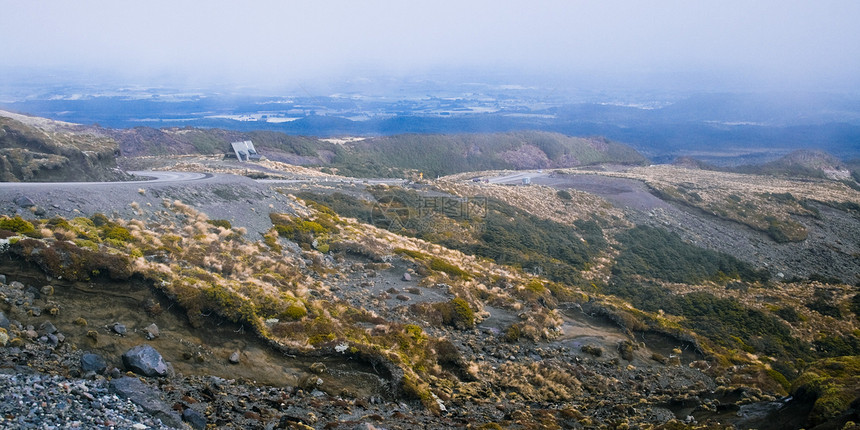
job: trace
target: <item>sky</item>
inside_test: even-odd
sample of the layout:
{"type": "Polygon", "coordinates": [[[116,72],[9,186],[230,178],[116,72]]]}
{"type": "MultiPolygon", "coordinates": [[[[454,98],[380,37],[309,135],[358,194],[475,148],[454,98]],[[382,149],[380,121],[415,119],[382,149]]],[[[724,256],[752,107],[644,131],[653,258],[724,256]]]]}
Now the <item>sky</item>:
{"type": "Polygon", "coordinates": [[[860,85],[860,0],[775,1],[765,0],[666,1],[578,1],[435,0],[429,1],[376,0],[256,1],[102,1],[0,0],[3,20],[0,26],[0,77],[7,81],[60,71],[59,76],[101,76],[132,84],[289,86],[304,83],[338,81],[377,76],[420,76],[436,73],[472,79],[484,75],[516,83],[525,79],[598,85],[723,87],[744,89],[771,88],[856,92],[860,85]]]}

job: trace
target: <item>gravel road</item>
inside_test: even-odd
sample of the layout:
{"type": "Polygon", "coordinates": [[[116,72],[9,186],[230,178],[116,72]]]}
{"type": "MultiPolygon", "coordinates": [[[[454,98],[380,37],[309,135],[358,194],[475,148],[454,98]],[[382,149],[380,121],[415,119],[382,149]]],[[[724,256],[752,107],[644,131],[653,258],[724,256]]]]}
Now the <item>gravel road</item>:
{"type": "Polygon", "coordinates": [[[17,183],[0,183],[0,214],[13,216],[18,214],[25,218],[61,216],[68,218],[91,215],[98,212],[109,216],[130,219],[157,220],[159,212],[164,210],[163,201],[179,200],[205,213],[212,219],[228,219],[234,227],[245,227],[252,238],[272,227],[268,216],[270,212],[293,213],[289,197],[276,192],[277,183],[260,183],[249,178],[234,175],[179,172],[129,172],[138,176],[155,178],[151,180],[117,182],[17,183]]]}

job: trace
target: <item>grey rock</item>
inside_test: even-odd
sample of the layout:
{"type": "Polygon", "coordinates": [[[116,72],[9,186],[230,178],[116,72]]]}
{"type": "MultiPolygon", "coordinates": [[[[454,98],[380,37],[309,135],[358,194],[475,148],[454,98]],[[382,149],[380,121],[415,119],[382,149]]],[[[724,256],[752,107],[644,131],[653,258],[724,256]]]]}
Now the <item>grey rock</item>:
{"type": "Polygon", "coordinates": [[[4,274],[0,274],[0,284],[6,284],[7,282],[6,276],[4,274]]]}
{"type": "Polygon", "coordinates": [[[36,206],[36,205],[33,201],[33,200],[28,197],[23,195],[19,195],[14,199],[14,203],[20,207],[25,208],[36,206]]]}
{"type": "Polygon", "coordinates": [[[8,285],[14,289],[22,290],[25,288],[24,284],[18,281],[13,281],[8,285]]]}
{"type": "Polygon", "coordinates": [[[122,360],[125,368],[135,373],[146,376],[164,376],[168,375],[169,370],[160,353],[152,347],[148,345],[139,345],[132,348],[122,355],[122,360]]]}
{"type": "Polygon", "coordinates": [[[195,410],[190,408],[186,408],[182,414],[182,419],[191,426],[194,430],[206,429],[206,420],[204,416],[195,410]]]}
{"type": "Polygon", "coordinates": [[[125,335],[127,331],[127,329],[125,325],[117,322],[113,324],[112,329],[115,333],[121,335],[125,335]]]}
{"type": "Polygon", "coordinates": [[[402,278],[403,281],[407,281],[407,282],[412,280],[411,276],[408,272],[404,272],[406,273],[403,273],[402,278]]]}
{"type": "Polygon", "coordinates": [[[154,323],[153,323],[148,326],[144,328],[145,336],[148,340],[151,340],[160,336],[160,332],[158,326],[154,323]]]}
{"type": "Polygon", "coordinates": [[[54,347],[58,346],[59,342],[59,338],[54,334],[48,334],[47,337],[47,341],[50,346],[54,347]]]}
{"type": "Polygon", "coordinates": [[[238,364],[240,360],[240,352],[237,350],[232,353],[228,359],[231,364],[238,364]]]}
{"type": "Polygon", "coordinates": [[[40,325],[40,331],[45,334],[53,334],[57,332],[56,328],[50,321],[46,321],[40,325]]]}
{"type": "Polygon", "coordinates": [[[9,320],[1,310],[0,312],[0,327],[1,327],[8,330],[9,329],[11,324],[9,320]]]}
{"type": "Polygon", "coordinates": [[[41,288],[40,293],[45,296],[52,296],[54,293],[54,287],[50,285],[46,285],[41,288]]]}
{"type": "Polygon", "coordinates": [[[137,378],[127,377],[116,378],[110,381],[110,389],[119,396],[130,400],[140,406],[154,417],[160,419],[163,424],[174,427],[179,428],[183,427],[182,419],[178,413],[172,410],[170,406],[165,402],[161,400],[161,392],[145,384],[137,378]]]}
{"type": "Polygon", "coordinates": [[[81,358],[81,367],[82,371],[87,372],[94,372],[98,374],[102,373],[107,369],[107,365],[103,357],[98,354],[92,353],[85,353],[81,358]]]}

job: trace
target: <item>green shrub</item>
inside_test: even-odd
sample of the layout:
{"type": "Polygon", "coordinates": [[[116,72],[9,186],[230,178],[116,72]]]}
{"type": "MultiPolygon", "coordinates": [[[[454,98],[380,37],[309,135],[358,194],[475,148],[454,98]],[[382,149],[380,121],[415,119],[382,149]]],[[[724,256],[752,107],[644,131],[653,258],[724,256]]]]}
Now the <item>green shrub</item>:
{"type": "Polygon", "coordinates": [[[228,230],[232,229],[232,225],[229,220],[223,219],[217,219],[213,220],[208,220],[207,222],[212,225],[216,227],[221,227],[227,230],[228,230]]]}
{"type": "Polygon", "coordinates": [[[407,249],[403,248],[396,248],[392,251],[397,254],[406,255],[414,259],[419,260],[423,260],[429,257],[428,255],[420,251],[407,249]]]}
{"type": "Polygon", "coordinates": [[[781,307],[774,313],[787,322],[792,323],[799,322],[801,319],[801,317],[796,310],[796,309],[790,306],[781,307]]]}
{"type": "Polygon", "coordinates": [[[849,309],[854,313],[856,317],[860,318],[860,293],[856,293],[852,298],[850,303],[849,304],[849,309]]]}
{"type": "Polygon", "coordinates": [[[407,324],[404,328],[405,332],[414,340],[417,341],[423,339],[424,337],[423,331],[421,327],[413,324],[407,324]]]}
{"type": "Polygon", "coordinates": [[[519,324],[515,323],[508,327],[505,331],[504,340],[511,343],[517,342],[521,338],[522,334],[521,328],[519,324]]]}
{"type": "Polygon", "coordinates": [[[297,303],[293,303],[286,308],[281,317],[285,317],[295,321],[299,320],[303,318],[307,315],[307,311],[305,307],[297,303]]]}
{"type": "Polygon", "coordinates": [[[458,296],[448,302],[438,303],[434,305],[440,313],[442,321],[445,324],[460,329],[466,329],[475,327],[475,317],[474,312],[466,301],[458,296]]]}
{"type": "Polygon", "coordinates": [[[783,374],[776,370],[772,369],[766,369],[766,373],[774,380],[781,385],[784,389],[788,390],[791,384],[783,374]]]}
{"type": "Polygon", "coordinates": [[[728,254],[707,250],[683,241],[677,234],[649,226],[639,226],[618,235],[617,238],[622,245],[622,250],[613,269],[613,274],[622,276],[633,275],[643,275],[672,282],[680,282],[693,284],[707,280],[716,280],[723,281],[733,278],[751,282],[756,281],[765,281],[770,277],[766,270],[756,270],[750,265],[728,254]]]}
{"type": "Polygon", "coordinates": [[[34,225],[20,217],[20,215],[16,215],[14,218],[4,217],[0,220],[0,229],[22,234],[31,233],[35,231],[34,225]]]}
{"type": "Polygon", "coordinates": [[[332,333],[322,333],[313,335],[308,338],[308,343],[314,346],[316,346],[333,340],[337,337],[332,333]]]}
{"type": "Polygon", "coordinates": [[[572,200],[572,195],[566,190],[558,190],[556,193],[557,197],[561,198],[560,199],[569,201],[572,200]]]}
{"type": "Polygon", "coordinates": [[[433,258],[430,262],[429,267],[433,270],[440,271],[448,274],[452,276],[468,279],[469,277],[468,273],[463,270],[455,265],[451,264],[446,261],[439,258],[433,258]]]}
{"type": "Polygon", "coordinates": [[[125,243],[129,242],[133,238],[129,230],[123,227],[114,225],[108,229],[105,233],[105,238],[125,243]]]}
{"type": "Polygon", "coordinates": [[[90,218],[93,223],[96,227],[100,227],[110,222],[110,221],[104,214],[100,213],[94,213],[90,218]]]}
{"type": "Polygon", "coordinates": [[[582,352],[598,357],[602,356],[603,350],[599,346],[587,345],[583,345],[581,348],[582,352]]]}

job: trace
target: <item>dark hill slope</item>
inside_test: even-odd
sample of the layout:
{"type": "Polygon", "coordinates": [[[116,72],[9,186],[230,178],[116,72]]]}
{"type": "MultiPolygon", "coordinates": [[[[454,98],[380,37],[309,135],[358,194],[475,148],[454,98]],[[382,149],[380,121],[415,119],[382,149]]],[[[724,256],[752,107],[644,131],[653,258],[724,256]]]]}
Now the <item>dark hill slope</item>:
{"type": "Polygon", "coordinates": [[[103,181],[124,179],[128,176],[117,168],[115,158],[119,151],[116,141],[106,137],[74,130],[74,125],[0,112],[0,180],[7,182],[30,181],[40,182],[55,181],[103,181]]]}
{"type": "Polygon", "coordinates": [[[332,163],[343,173],[361,176],[376,175],[386,176],[399,174],[398,169],[417,170],[431,176],[452,174],[460,172],[499,169],[532,169],[570,167],[600,163],[645,164],[645,158],[628,146],[601,138],[585,138],[571,137],[556,133],[527,131],[519,132],[484,134],[429,135],[409,134],[375,138],[353,143],[340,149],[332,163]]]}
{"type": "Polygon", "coordinates": [[[301,160],[297,160],[296,164],[317,164],[324,160],[316,158],[320,151],[329,152],[333,149],[331,144],[314,138],[288,135],[279,132],[263,131],[243,132],[213,128],[168,128],[158,129],[147,127],[137,127],[130,129],[109,129],[105,131],[119,142],[123,156],[173,155],[201,154],[206,155],[231,154],[230,142],[249,140],[253,141],[256,148],[270,158],[286,162],[292,157],[305,157],[301,160]]]}
{"type": "Polygon", "coordinates": [[[814,177],[821,178],[837,176],[841,171],[845,177],[841,179],[847,179],[849,172],[847,164],[841,161],[827,152],[814,150],[796,150],[778,159],[759,166],[739,166],[736,170],[742,173],[767,174],[777,176],[814,177]]]}

